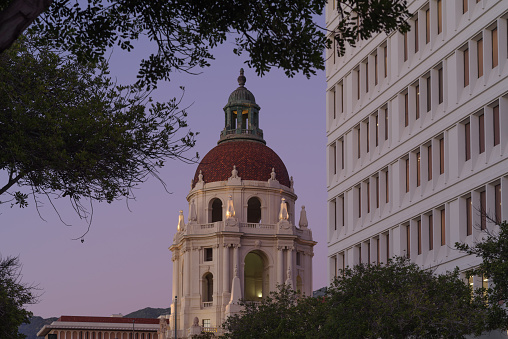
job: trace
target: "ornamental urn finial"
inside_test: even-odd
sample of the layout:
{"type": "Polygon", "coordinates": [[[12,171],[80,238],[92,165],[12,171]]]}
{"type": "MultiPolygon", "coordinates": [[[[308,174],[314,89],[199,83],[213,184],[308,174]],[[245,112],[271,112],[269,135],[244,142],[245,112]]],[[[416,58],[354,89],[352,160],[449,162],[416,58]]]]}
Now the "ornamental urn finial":
{"type": "Polygon", "coordinates": [[[244,87],[244,86],[246,82],[246,77],[244,75],[244,70],[242,67],[240,70],[240,76],[238,78],[238,83],[240,87],[244,87]]]}

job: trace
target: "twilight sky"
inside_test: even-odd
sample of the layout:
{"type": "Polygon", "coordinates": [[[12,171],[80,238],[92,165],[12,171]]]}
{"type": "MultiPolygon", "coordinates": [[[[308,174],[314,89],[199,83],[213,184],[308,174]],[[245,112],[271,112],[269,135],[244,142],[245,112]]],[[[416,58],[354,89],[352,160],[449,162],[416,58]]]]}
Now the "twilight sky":
{"type": "MultiPolygon", "coordinates": [[[[27,306],[38,316],[83,315],[108,316],[114,313],[128,313],[144,307],[169,307],[171,301],[172,269],[170,246],[176,230],[179,210],[183,209],[187,223],[188,205],[186,199],[197,164],[187,164],[170,160],[160,173],[171,194],[166,192],[160,182],[153,178],[136,189],[136,201],[95,204],[92,226],[83,243],[71,240],[80,236],[86,231],[87,223],[78,219],[69,202],[64,199],[53,201],[61,217],[69,226],[63,224],[47,199],[42,199],[44,206],[37,211],[33,202],[25,209],[0,204],[0,253],[2,257],[19,255],[23,266],[23,281],[36,283],[43,291],[39,304],[27,306]]],[[[216,145],[224,123],[223,109],[231,92],[238,86],[237,79],[241,67],[245,68],[246,86],[255,96],[256,102],[261,106],[260,125],[267,143],[282,159],[295,182],[295,191],[298,196],[296,210],[305,204],[310,227],[317,242],[313,264],[313,290],[325,285],[327,280],[326,239],[325,100],[325,76],[323,71],[309,80],[300,75],[289,80],[282,71],[274,69],[262,78],[244,64],[245,58],[235,56],[232,51],[234,45],[227,43],[214,51],[216,60],[199,75],[174,73],[170,83],[160,83],[153,97],[160,102],[180,95],[179,86],[186,86],[183,106],[190,105],[188,121],[191,129],[199,132],[196,147],[191,152],[199,152],[201,158],[216,145]]],[[[111,61],[111,74],[120,84],[134,81],[141,56],[147,56],[146,47],[141,44],[131,53],[114,52],[111,61]]],[[[0,172],[0,181],[5,178],[0,172]]]]}

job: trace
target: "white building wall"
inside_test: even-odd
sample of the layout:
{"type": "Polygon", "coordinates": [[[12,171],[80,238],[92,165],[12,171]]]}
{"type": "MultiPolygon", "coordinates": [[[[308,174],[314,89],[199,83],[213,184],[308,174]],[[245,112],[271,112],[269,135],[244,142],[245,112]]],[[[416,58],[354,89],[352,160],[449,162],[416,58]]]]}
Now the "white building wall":
{"type": "MultiPolygon", "coordinates": [[[[351,265],[369,260],[369,247],[371,262],[386,262],[387,256],[408,255],[408,241],[410,259],[426,267],[436,267],[438,272],[452,269],[456,266],[465,271],[479,263],[478,259],[467,256],[453,249],[455,241],[471,243],[480,236],[481,218],[478,211],[481,206],[481,195],[485,196],[485,208],[492,217],[498,212],[504,221],[508,216],[508,1],[490,0],[468,0],[468,11],[463,13],[462,0],[442,1],[442,31],[438,32],[438,0],[409,1],[409,11],[416,14],[411,20],[412,29],[407,35],[406,45],[402,34],[395,32],[388,36],[380,34],[367,41],[359,41],[356,48],[347,47],[345,57],[329,56],[326,67],[327,87],[327,115],[328,229],[329,279],[344,265],[351,265]],[[472,203],[472,230],[468,233],[466,200],[472,203]],[[429,14],[430,38],[426,44],[426,10],[429,14]],[[413,27],[418,16],[418,49],[413,27]],[[478,54],[480,39],[483,46],[483,59],[478,54]],[[470,158],[466,159],[466,143],[470,144],[470,158]],[[497,52],[492,44],[497,31],[497,52]],[[467,122],[471,134],[466,142],[467,122]],[[494,133],[499,133],[499,142],[495,144],[494,133]],[[469,55],[469,63],[465,65],[464,53],[469,55]],[[469,84],[464,78],[469,72],[469,84]],[[364,76],[368,66],[368,79],[364,76]],[[500,122],[495,117],[497,109],[500,122]]],[[[326,21],[328,30],[332,31],[339,21],[330,1],[327,8],[326,21]]]]}

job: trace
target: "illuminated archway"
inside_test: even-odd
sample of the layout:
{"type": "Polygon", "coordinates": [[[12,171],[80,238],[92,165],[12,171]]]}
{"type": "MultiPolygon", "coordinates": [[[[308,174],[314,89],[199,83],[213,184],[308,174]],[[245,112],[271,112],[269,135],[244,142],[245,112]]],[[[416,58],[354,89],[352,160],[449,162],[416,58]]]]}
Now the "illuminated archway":
{"type": "Polygon", "coordinates": [[[264,254],[260,251],[252,251],[247,254],[245,258],[244,275],[244,294],[245,300],[252,301],[260,301],[269,294],[269,278],[267,260],[264,254]]]}

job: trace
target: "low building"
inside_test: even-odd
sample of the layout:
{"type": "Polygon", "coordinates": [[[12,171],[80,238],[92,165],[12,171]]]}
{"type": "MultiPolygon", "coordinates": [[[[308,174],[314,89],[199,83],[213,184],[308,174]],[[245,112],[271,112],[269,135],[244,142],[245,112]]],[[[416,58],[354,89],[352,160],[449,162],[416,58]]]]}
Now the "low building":
{"type": "Polygon", "coordinates": [[[164,329],[168,321],[163,315],[158,319],[111,317],[83,316],[61,316],[60,318],[49,325],[45,325],[36,335],[48,339],[154,339],[158,338],[157,332],[162,327],[164,329]]]}

